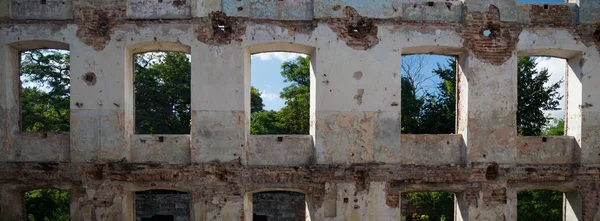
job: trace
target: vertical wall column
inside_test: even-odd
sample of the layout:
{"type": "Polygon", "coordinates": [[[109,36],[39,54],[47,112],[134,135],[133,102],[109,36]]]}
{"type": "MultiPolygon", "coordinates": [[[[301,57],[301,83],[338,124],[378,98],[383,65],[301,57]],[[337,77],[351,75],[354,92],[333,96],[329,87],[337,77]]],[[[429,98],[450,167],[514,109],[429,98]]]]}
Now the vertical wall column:
{"type": "Polygon", "coordinates": [[[14,59],[19,58],[13,55],[17,52],[8,45],[0,45],[0,160],[11,160],[14,153],[14,151],[11,147],[12,143],[11,136],[12,138],[12,130],[19,129],[17,128],[11,127],[18,116],[18,106],[15,106],[14,98],[15,94],[12,85],[11,73],[17,69],[11,64],[15,64],[14,59]]]}
{"type": "Polygon", "coordinates": [[[314,84],[315,101],[316,127],[314,134],[317,163],[322,164],[382,162],[393,162],[397,161],[400,148],[400,115],[401,55],[399,51],[388,45],[379,44],[369,50],[356,50],[349,47],[343,42],[334,39],[319,41],[316,54],[311,65],[315,75],[310,79],[314,84]]]}
{"type": "Polygon", "coordinates": [[[244,97],[247,92],[249,97],[250,90],[245,88],[244,66],[244,49],[236,44],[232,44],[220,46],[211,46],[199,43],[199,45],[192,46],[192,70],[191,133],[191,163],[207,163],[215,160],[226,162],[240,159],[245,162],[246,137],[245,128],[246,117],[244,106],[244,97]]]}
{"type": "Polygon", "coordinates": [[[467,154],[467,163],[484,162],[509,163],[514,162],[516,155],[516,147],[517,127],[516,123],[517,101],[517,57],[515,53],[501,65],[495,65],[481,61],[470,52],[467,56],[460,58],[460,62],[458,106],[458,132],[463,135],[467,154]]]}
{"type": "Polygon", "coordinates": [[[111,44],[106,47],[102,51],[98,51],[77,41],[73,41],[71,45],[71,95],[70,104],[71,112],[70,116],[71,120],[70,130],[71,134],[71,159],[75,162],[110,161],[128,160],[130,155],[125,138],[133,131],[126,131],[126,118],[124,108],[126,104],[125,96],[130,95],[125,93],[125,83],[124,65],[127,61],[124,55],[125,51],[122,47],[111,44]]]}
{"type": "Polygon", "coordinates": [[[597,65],[600,61],[600,56],[595,46],[591,46],[581,55],[576,56],[568,60],[569,64],[566,83],[567,87],[567,118],[566,123],[567,135],[575,137],[581,149],[581,163],[586,164],[598,164],[600,161],[600,77],[598,77],[599,72],[597,65]]]}
{"type": "Polygon", "coordinates": [[[12,188],[8,185],[0,186],[0,220],[25,220],[24,198],[24,194],[12,188]]]}

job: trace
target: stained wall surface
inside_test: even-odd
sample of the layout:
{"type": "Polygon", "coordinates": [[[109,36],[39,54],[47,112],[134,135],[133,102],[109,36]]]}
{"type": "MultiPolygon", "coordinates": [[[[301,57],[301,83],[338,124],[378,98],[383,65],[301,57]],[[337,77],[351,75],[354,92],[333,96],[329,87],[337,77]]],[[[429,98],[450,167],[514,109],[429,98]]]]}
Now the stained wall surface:
{"type": "Polygon", "coordinates": [[[239,0],[48,0],[44,1],[0,0],[0,199],[0,220],[24,220],[23,197],[25,191],[44,187],[64,189],[71,191],[71,220],[135,220],[134,192],[152,189],[173,189],[190,193],[189,220],[252,220],[252,193],[266,191],[289,191],[305,193],[310,220],[400,220],[399,197],[402,192],[429,191],[447,191],[456,193],[455,220],[516,220],[517,190],[544,188],[565,192],[565,220],[600,220],[600,77],[598,71],[600,40],[600,4],[595,0],[572,0],[561,4],[519,3],[515,0],[482,1],[400,0],[365,1],[343,0],[281,0],[277,1],[239,0]],[[311,55],[311,135],[293,136],[255,136],[249,134],[250,106],[250,54],[270,51],[289,51],[311,55]],[[170,135],[134,134],[132,54],[156,50],[166,50],[190,53],[192,62],[192,126],[190,134],[170,135]],[[456,135],[401,135],[400,108],[401,55],[420,53],[458,56],[456,135]],[[25,133],[20,131],[18,52],[38,48],[57,48],[70,50],[71,96],[71,131],[67,133],[25,133]],[[517,101],[517,56],[553,56],[567,59],[567,108],[566,137],[517,137],[516,123],[517,101]]]}

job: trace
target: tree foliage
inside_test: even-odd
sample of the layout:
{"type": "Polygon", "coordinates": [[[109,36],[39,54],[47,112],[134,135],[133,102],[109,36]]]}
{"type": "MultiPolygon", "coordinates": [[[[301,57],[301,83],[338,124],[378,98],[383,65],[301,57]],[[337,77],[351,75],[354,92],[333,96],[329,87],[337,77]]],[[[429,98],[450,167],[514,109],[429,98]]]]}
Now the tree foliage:
{"type": "MultiPolygon", "coordinates": [[[[285,100],[285,106],[278,111],[264,111],[252,112],[251,127],[251,134],[309,134],[310,104],[310,57],[299,57],[295,60],[282,63],[282,70],[281,74],[286,82],[291,83],[280,92],[280,97],[285,100]]],[[[260,105],[256,103],[251,104],[252,107],[258,106],[262,106],[262,98],[260,105]]]]}
{"type": "Polygon", "coordinates": [[[258,112],[263,111],[264,106],[263,101],[262,97],[261,99],[261,94],[262,94],[258,89],[253,86],[251,86],[251,113],[255,113],[258,112]]]}
{"type": "Polygon", "coordinates": [[[136,55],[135,67],[134,71],[135,77],[134,83],[135,93],[135,127],[136,133],[143,134],[187,134],[190,132],[191,78],[191,64],[189,58],[185,53],[171,52],[163,53],[151,53],[136,55]]]}
{"type": "Polygon", "coordinates": [[[555,110],[559,110],[559,102],[562,97],[558,91],[561,82],[557,82],[549,86],[544,86],[549,80],[550,74],[546,68],[538,72],[536,69],[537,64],[534,58],[530,57],[518,57],[518,109],[517,116],[518,134],[524,136],[539,136],[548,120],[547,116],[544,115],[543,111],[555,110]]]}
{"type": "Polygon", "coordinates": [[[27,218],[28,221],[70,221],[70,191],[54,189],[35,189],[37,190],[32,190],[25,193],[25,203],[27,218]]]}
{"type": "Polygon", "coordinates": [[[22,118],[21,127],[22,131],[29,132],[60,132],[69,131],[70,125],[69,119],[70,113],[70,76],[69,53],[61,50],[41,50],[22,51],[20,69],[21,89],[21,114],[22,118]]]}
{"type": "Polygon", "coordinates": [[[561,192],[548,190],[532,190],[530,191],[521,191],[517,193],[517,220],[520,221],[540,220],[549,221],[562,221],[562,213],[563,195],[561,192]]]}
{"type": "Polygon", "coordinates": [[[410,203],[416,207],[416,213],[408,214],[411,218],[406,220],[421,221],[452,221],[454,217],[454,193],[448,192],[416,192],[403,195],[403,197],[407,197],[410,203]]]}

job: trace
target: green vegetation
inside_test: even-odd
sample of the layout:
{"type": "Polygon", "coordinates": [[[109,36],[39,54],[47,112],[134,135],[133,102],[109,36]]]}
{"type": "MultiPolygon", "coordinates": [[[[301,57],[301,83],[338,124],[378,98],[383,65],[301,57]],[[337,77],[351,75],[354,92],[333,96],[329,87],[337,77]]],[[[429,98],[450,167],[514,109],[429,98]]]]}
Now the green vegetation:
{"type": "Polygon", "coordinates": [[[517,221],[523,221],[540,220],[549,221],[562,221],[562,214],[563,194],[557,191],[543,190],[534,190],[532,191],[520,191],[517,195],[518,202],[517,203],[517,221]]]}
{"type": "Polygon", "coordinates": [[[406,220],[419,221],[435,221],[433,220],[448,221],[453,220],[454,216],[454,193],[448,192],[415,192],[413,193],[403,194],[402,198],[403,197],[407,197],[410,203],[415,206],[416,212],[412,214],[407,214],[411,218],[406,220]]]}
{"type": "Polygon", "coordinates": [[[25,193],[25,203],[27,218],[28,221],[70,221],[70,191],[54,189],[35,189],[37,190],[32,190],[25,193]]]}
{"type": "Polygon", "coordinates": [[[134,72],[135,76],[134,84],[135,92],[135,129],[137,134],[189,134],[191,114],[190,110],[191,100],[191,64],[190,59],[187,54],[175,52],[166,52],[164,53],[149,53],[136,55],[134,72]]]}
{"type": "Polygon", "coordinates": [[[70,93],[70,79],[69,52],[61,50],[32,50],[21,53],[21,63],[20,72],[22,84],[21,93],[21,105],[22,117],[21,130],[27,132],[64,132],[69,131],[70,125],[69,119],[70,93]]]}
{"type": "MultiPolygon", "coordinates": [[[[252,112],[250,129],[252,134],[308,134],[309,130],[310,108],[309,110],[310,100],[310,57],[299,57],[293,61],[283,62],[281,75],[284,77],[284,81],[291,83],[280,92],[280,97],[285,100],[285,106],[278,111],[270,111],[262,110],[262,98],[260,104],[255,103],[250,106],[254,107],[260,107],[260,111],[252,112]]],[[[251,99],[254,101],[259,99],[251,99]]]]}

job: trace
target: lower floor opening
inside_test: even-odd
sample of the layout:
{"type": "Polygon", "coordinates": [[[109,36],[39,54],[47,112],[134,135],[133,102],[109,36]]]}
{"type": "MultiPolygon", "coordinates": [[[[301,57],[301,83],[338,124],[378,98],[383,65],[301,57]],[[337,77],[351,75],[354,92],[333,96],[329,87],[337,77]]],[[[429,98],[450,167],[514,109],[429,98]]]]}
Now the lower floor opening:
{"type": "Polygon", "coordinates": [[[266,192],[252,193],[252,221],[310,221],[306,196],[304,193],[285,191],[270,191],[266,192]]]}
{"type": "Polygon", "coordinates": [[[45,221],[49,220],[54,221],[70,221],[70,202],[71,198],[69,190],[51,189],[36,189],[25,192],[25,203],[26,221],[45,221]]]}
{"type": "Polygon", "coordinates": [[[517,220],[520,221],[533,220],[556,221],[563,221],[563,204],[564,200],[562,192],[550,190],[524,190],[517,193],[517,220]]]}
{"type": "Polygon", "coordinates": [[[406,193],[401,193],[401,218],[405,221],[454,221],[454,192],[408,192],[406,193]]]}
{"type": "Polygon", "coordinates": [[[140,191],[135,193],[135,221],[186,221],[190,220],[190,197],[189,193],[171,190],[150,190],[146,191],[140,191]]]}

